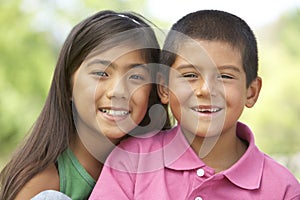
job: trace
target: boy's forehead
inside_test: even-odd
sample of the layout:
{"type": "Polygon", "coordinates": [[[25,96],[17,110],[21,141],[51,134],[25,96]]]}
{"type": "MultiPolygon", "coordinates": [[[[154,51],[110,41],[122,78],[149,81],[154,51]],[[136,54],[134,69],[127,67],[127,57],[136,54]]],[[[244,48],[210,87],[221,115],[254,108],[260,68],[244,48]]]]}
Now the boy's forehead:
{"type": "Polygon", "coordinates": [[[213,44],[214,48],[217,49],[221,49],[225,48],[230,49],[237,51],[241,51],[241,49],[239,47],[235,46],[229,42],[221,40],[214,40],[196,39],[183,39],[178,46],[177,50],[179,54],[200,53],[207,53],[207,49],[208,44],[213,44]]]}
{"type": "Polygon", "coordinates": [[[176,57],[175,62],[188,63],[192,65],[199,66],[199,65],[206,66],[214,66],[214,62],[213,61],[209,55],[207,51],[198,40],[186,40],[188,41],[183,41],[178,48],[177,52],[176,53],[176,57]]]}
{"type": "Polygon", "coordinates": [[[208,68],[216,68],[220,65],[238,65],[238,67],[242,67],[242,57],[241,53],[238,48],[234,47],[227,42],[222,41],[218,40],[187,40],[183,42],[178,47],[175,60],[172,66],[177,65],[189,65],[208,68]]]}

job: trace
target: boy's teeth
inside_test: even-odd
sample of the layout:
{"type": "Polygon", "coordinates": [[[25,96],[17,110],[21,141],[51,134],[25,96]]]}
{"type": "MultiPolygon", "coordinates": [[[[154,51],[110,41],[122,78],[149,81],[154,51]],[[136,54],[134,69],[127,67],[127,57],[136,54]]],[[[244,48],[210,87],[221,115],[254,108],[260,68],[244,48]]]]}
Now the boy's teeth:
{"type": "Polygon", "coordinates": [[[106,113],[110,115],[119,116],[123,116],[129,114],[129,112],[128,111],[120,110],[114,110],[106,109],[102,109],[100,110],[104,113],[106,113]]]}
{"type": "Polygon", "coordinates": [[[195,108],[194,110],[197,112],[216,112],[220,109],[215,108],[209,109],[205,109],[195,108]]]}

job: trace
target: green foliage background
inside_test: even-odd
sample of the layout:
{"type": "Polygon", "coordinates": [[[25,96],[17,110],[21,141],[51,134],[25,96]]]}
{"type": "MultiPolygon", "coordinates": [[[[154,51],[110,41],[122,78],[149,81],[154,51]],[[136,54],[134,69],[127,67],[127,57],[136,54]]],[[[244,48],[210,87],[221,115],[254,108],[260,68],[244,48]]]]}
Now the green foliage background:
{"type": "MultiPolygon", "coordinates": [[[[142,14],[163,29],[169,28],[171,22],[164,22],[152,16],[147,8],[147,1],[133,0],[103,0],[99,1],[89,0],[70,0],[66,1],[54,0],[39,1],[35,0],[1,0],[0,5],[0,114],[0,169],[11,155],[11,153],[24,138],[40,112],[46,97],[59,50],[69,30],[79,21],[97,10],[111,9],[122,11],[131,10],[142,14]]],[[[250,125],[255,133],[257,143],[260,148],[280,161],[288,167],[300,178],[300,160],[295,156],[300,155],[300,91],[299,87],[300,67],[300,9],[294,9],[282,14],[281,18],[276,22],[265,27],[255,30],[259,43],[260,75],[263,79],[263,86],[260,98],[256,106],[251,109],[246,109],[241,120],[250,125]]]]}

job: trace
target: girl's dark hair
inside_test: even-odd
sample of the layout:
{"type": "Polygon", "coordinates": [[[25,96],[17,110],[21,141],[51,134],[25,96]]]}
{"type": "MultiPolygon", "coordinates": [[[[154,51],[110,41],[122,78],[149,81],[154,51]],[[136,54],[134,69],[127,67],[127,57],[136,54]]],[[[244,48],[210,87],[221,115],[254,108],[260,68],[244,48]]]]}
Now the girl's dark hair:
{"type": "Polygon", "coordinates": [[[258,59],[257,44],[255,36],[253,32],[244,20],[232,14],[223,11],[213,10],[201,10],[189,14],[177,21],[172,27],[167,37],[162,51],[161,62],[164,65],[170,66],[175,62],[176,54],[180,44],[180,33],[193,39],[208,40],[216,40],[229,43],[232,47],[236,48],[241,52],[243,67],[246,74],[247,88],[253,80],[257,77],[258,65],[258,59]]]}
{"type": "MultiPolygon", "coordinates": [[[[121,43],[132,44],[142,43],[145,48],[139,49],[145,57],[146,61],[150,63],[159,63],[160,49],[154,31],[148,24],[145,19],[138,15],[133,13],[118,13],[111,11],[101,11],[87,18],[75,26],[67,37],[59,55],[49,93],[44,106],[26,141],[13,156],[9,162],[2,171],[0,175],[1,186],[0,193],[0,200],[7,200],[14,199],[17,194],[24,185],[37,174],[51,164],[56,162],[58,156],[65,150],[76,135],[76,130],[72,113],[72,105],[70,101],[72,94],[72,86],[71,81],[73,73],[77,70],[86,57],[97,47],[101,48],[101,45],[110,40],[115,36],[125,31],[132,30],[131,34],[124,34],[128,36],[122,37],[122,41],[118,41],[113,45],[117,46],[121,43]]],[[[156,90],[156,87],[152,87],[149,106],[160,103],[156,90]]],[[[156,67],[153,67],[153,76],[156,72],[156,67]]],[[[144,120],[148,122],[147,114],[144,120]]],[[[106,48],[113,47],[108,45],[106,48]]],[[[166,125],[169,124],[167,119],[166,125]]]]}

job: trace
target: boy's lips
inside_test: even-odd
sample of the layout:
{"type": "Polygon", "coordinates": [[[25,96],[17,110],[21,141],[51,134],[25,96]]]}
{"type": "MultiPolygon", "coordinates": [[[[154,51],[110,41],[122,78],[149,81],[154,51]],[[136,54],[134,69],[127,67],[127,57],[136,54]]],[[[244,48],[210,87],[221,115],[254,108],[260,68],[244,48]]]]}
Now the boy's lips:
{"type": "Polygon", "coordinates": [[[207,114],[216,113],[222,110],[222,108],[217,106],[194,106],[196,107],[192,107],[191,109],[196,112],[203,114],[207,114]]]}

